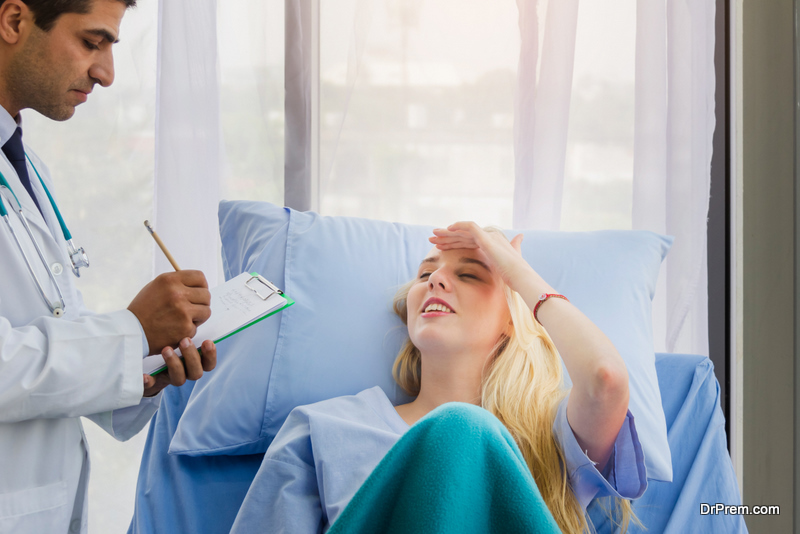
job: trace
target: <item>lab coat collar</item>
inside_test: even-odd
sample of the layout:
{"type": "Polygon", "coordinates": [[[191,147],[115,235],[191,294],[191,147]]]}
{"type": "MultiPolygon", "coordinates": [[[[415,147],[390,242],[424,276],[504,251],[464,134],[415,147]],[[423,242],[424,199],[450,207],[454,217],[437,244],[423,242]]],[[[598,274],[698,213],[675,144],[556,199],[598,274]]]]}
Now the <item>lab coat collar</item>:
{"type": "MultiPolygon", "coordinates": [[[[0,152],[0,170],[9,182],[22,206],[24,214],[30,226],[37,229],[40,236],[49,241],[53,246],[58,247],[61,240],[60,227],[46,194],[42,188],[37,175],[33,170],[30,163],[26,162],[31,180],[31,184],[43,210],[47,215],[40,212],[26,190],[22,185],[15,170],[8,160],[4,153],[0,152]]],[[[21,113],[14,119],[6,109],[0,106],[0,147],[10,139],[17,127],[22,127],[22,120],[21,113]]],[[[35,155],[31,155],[26,145],[25,150],[33,159],[37,159],[35,155]]]]}
{"type": "Polygon", "coordinates": [[[17,127],[21,127],[21,114],[18,114],[17,118],[12,117],[9,112],[0,105],[0,147],[2,147],[11,137],[14,133],[17,127]]]}
{"type": "MultiPolygon", "coordinates": [[[[33,227],[38,228],[40,232],[52,239],[57,243],[58,241],[54,236],[61,234],[54,232],[54,228],[59,228],[55,219],[55,215],[49,216],[54,221],[45,221],[42,214],[36,206],[27,191],[23,186],[15,170],[8,160],[4,153],[0,152],[0,171],[5,176],[21,205],[25,216],[29,224],[33,227]]],[[[52,212],[52,208],[49,201],[41,188],[38,178],[28,162],[29,175],[33,176],[31,183],[35,192],[41,203],[42,209],[46,212],[52,212]],[[40,199],[45,199],[44,203],[40,199]]],[[[6,203],[6,208],[12,207],[15,211],[17,209],[16,202],[10,206],[6,203]]]]}
{"type": "MultiPolygon", "coordinates": [[[[3,152],[0,160],[3,164],[0,170],[8,180],[22,206],[27,219],[29,223],[38,226],[40,230],[52,230],[51,225],[43,216],[19,180],[16,171],[8,161],[3,152]]],[[[11,138],[17,128],[22,126],[21,112],[14,119],[4,107],[0,106],[0,148],[11,138]]],[[[26,163],[29,169],[29,175],[31,179],[31,184],[41,206],[49,206],[49,201],[41,188],[37,175],[30,169],[30,164],[26,163]]]]}

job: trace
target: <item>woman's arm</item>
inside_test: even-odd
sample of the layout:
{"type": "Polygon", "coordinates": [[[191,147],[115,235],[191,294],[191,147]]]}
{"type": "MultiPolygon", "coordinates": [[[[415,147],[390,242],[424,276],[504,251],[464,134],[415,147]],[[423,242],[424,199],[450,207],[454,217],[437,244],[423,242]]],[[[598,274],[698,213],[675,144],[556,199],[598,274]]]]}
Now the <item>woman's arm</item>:
{"type": "MultiPolygon", "coordinates": [[[[604,468],[612,452],[614,443],[627,413],[629,398],[627,369],[623,360],[613,345],[603,332],[576,307],[563,299],[551,298],[541,305],[537,313],[537,317],[551,337],[567,367],[573,386],[567,406],[567,419],[581,447],[593,461],[597,462],[600,471],[604,468]]],[[[542,293],[557,293],[525,262],[525,268],[517,276],[515,288],[532,310],[542,293]]]]}
{"type": "MultiPolygon", "coordinates": [[[[609,339],[576,307],[563,299],[551,298],[539,307],[536,315],[553,340],[566,366],[573,384],[567,407],[567,419],[581,447],[602,471],[611,455],[614,443],[627,413],[629,397],[627,369],[623,360],[609,339]]],[[[532,311],[542,293],[557,293],[523,258],[520,251],[522,235],[517,235],[510,243],[500,233],[486,232],[473,222],[458,222],[443,230],[435,230],[431,242],[441,249],[458,248],[481,248],[507,285],[519,293],[532,311]]]]}

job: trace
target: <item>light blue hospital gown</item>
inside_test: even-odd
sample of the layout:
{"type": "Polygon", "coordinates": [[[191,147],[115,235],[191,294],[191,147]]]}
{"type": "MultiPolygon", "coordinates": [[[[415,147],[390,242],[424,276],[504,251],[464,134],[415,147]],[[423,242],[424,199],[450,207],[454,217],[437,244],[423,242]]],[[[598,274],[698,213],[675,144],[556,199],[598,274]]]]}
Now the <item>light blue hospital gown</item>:
{"type": "MultiPolygon", "coordinates": [[[[295,408],[290,414],[266,453],[261,466],[246,496],[232,530],[232,534],[269,533],[305,534],[325,532],[343,510],[362,484],[390,449],[410,427],[400,416],[380,387],[373,387],[353,396],[345,396],[295,408]]],[[[555,436],[565,455],[570,484],[584,509],[595,496],[616,496],[630,499],[640,497],[646,487],[646,475],[642,450],[630,411],[616,439],[614,454],[604,477],[580,448],[566,419],[567,396],[560,405],[553,426],[555,436]]]]}

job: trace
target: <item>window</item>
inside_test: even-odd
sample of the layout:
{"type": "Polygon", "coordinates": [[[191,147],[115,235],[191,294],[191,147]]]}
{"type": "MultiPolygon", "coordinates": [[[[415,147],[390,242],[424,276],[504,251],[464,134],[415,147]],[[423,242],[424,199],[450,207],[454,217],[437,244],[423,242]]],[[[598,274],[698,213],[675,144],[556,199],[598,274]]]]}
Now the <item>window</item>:
{"type": "MultiPolygon", "coordinates": [[[[389,0],[368,6],[352,1],[337,3],[336,10],[321,2],[320,75],[320,166],[321,212],[328,215],[349,215],[414,223],[440,225],[464,219],[510,227],[514,186],[514,109],[520,41],[517,4],[484,1],[467,5],[453,1],[430,2],[389,0]],[[360,57],[359,40],[365,43],[360,57]]],[[[566,231],[631,227],[633,155],[634,65],[636,6],[632,0],[617,0],[600,4],[580,4],[570,116],[562,226],[566,231]]],[[[539,15],[541,41],[549,4],[542,2],[539,15]]]]}

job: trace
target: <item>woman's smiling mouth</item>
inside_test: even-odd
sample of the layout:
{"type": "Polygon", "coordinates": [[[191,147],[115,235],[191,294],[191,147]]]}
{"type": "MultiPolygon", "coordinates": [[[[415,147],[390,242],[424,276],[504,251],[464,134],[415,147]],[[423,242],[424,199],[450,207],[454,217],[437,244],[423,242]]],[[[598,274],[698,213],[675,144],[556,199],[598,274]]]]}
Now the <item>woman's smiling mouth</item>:
{"type": "Polygon", "coordinates": [[[448,303],[441,299],[437,298],[430,298],[425,302],[421,316],[426,317],[442,316],[444,315],[455,314],[455,312],[448,303]]]}

